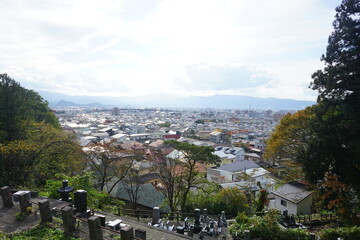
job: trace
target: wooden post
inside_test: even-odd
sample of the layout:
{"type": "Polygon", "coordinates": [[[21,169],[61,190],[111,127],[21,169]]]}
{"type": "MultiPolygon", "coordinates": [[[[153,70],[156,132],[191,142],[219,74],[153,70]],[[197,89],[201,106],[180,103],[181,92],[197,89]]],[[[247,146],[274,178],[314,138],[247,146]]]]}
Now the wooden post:
{"type": "Polygon", "coordinates": [[[141,220],[139,220],[140,218],[140,213],[139,209],[136,209],[135,211],[138,222],[141,220]]]}

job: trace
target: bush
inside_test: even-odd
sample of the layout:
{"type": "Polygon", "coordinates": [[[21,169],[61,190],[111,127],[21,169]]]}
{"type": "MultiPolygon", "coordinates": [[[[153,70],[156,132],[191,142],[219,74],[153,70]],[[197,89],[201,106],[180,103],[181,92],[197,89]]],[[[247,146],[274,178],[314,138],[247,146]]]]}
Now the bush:
{"type": "Polygon", "coordinates": [[[355,227],[346,227],[342,228],[328,229],[322,230],[319,234],[322,240],[336,240],[341,237],[344,240],[349,240],[360,239],[360,227],[359,227],[353,226],[355,227]]]}
{"type": "Polygon", "coordinates": [[[305,230],[301,229],[284,229],[280,228],[278,221],[278,214],[274,211],[270,211],[262,217],[256,216],[251,217],[247,217],[245,214],[241,213],[236,217],[236,223],[230,226],[230,232],[233,236],[238,235],[240,238],[244,237],[244,230],[250,230],[250,234],[252,239],[268,240],[308,240],[308,234],[305,230]]]}

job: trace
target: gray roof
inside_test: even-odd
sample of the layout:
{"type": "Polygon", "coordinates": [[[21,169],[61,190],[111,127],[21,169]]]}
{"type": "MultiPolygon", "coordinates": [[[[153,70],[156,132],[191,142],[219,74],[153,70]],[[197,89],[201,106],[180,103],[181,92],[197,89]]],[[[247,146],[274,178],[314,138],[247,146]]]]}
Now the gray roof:
{"type": "MultiPolygon", "coordinates": [[[[151,208],[155,207],[156,206],[160,206],[165,198],[163,193],[157,191],[151,183],[146,183],[148,184],[143,184],[139,187],[138,192],[138,204],[151,208]]],[[[116,197],[129,201],[131,201],[128,193],[125,188],[124,189],[123,183],[119,183],[115,197],[116,197]]]]}
{"type": "Polygon", "coordinates": [[[239,161],[232,163],[223,165],[215,169],[231,172],[236,172],[246,170],[246,169],[259,168],[259,165],[252,161],[248,160],[243,160],[245,161],[239,161]]]}
{"type": "Polygon", "coordinates": [[[311,194],[311,192],[305,189],[297,187],[293,185],[289,184],[286,184],[280,187],[276,190],[272,192],[273,194],[281,197],[294,203],[299,203],[311,194]]]}

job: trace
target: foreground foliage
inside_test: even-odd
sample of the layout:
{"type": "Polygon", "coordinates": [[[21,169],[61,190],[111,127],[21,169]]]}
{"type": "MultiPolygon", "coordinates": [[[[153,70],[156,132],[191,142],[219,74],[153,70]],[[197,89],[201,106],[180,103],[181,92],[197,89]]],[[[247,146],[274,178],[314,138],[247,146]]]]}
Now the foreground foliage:
{"type": "Polygon", "coordinates": [[[51,177],[58,172],[72,174],[80,169],[83,159],[80,147],[76,142],[74,136],[61,130],[58,121],[55,116],[50,110],[46,102],[35,92],[24,88],[18,83],[5,74],[0,74],[0,173],[0,185],[7,185],[13,188],[20,186],[36,187],[45,185],[45,180],[51,177]]]}
{"type": "Polygon", "coordinates": [[[236,222],[230,226],[229,230],[232,235],[240,238],[240,239],[244,237],[244,230],[250,230],[251,239],[268,240],[305,240],[309,239],[308,234],[305,230],[299,229],[285,229],[281,228],[278,222],[278,212],[272,211],[267,213],[261,217],[257,216],[249,217],[244,213],[240,213],[236,218],[236,222]]]}
{"type": "Polygon", "coordinates": [[[221,213],[221,211],[225,211],[226,216],[236,216],[240,212],[245,212],[249,214],[253,213],[255,211],[252,207],[254,202],[254,198],[252,194],[242,191],[235,187],[228,188],[224,189],[219,189],[219,187],[214,184],[210,184],[210,185],[200,190],[196,193],[190,193],[186,210],[190,212],[197,208],[203,209],[207,209],[210,215],[217,215],[221,213]]]}
{"type": "Polygon", "coordinates": [[[78,239],[65,234],[62,230],[57,229],[44,225],[42,225],[35,228],[20,234],[9,235],[5,235],[0,233],[0,239],[3,240],[36,240],[40,239],[45,240],[74,240],[78,239]]]}
{"type": "MultiPolygon", "coordinates": [[[[69,182],[69,186],[74,187],[75,191],[81,189],[87,191],[87,204],[88,208],[92,208],[103,211],[106,211],[113,214],[120,214],[120,209],[125,205],[123,201],[110,197],[109,194],[103,191],[98,191],[94,186],[94,177],[93,172],[89,171],[88,172],[84,172],[75,176],[68,176],[64,174],[55,174],[54,179],[46,181],[45,190],[42,194],[48,197],[57,199],[60,198],[60,194],[56,190],[62,186],[62,180],[67,179],[69,182]]],[[[73,192],[69,194],[73,198],[73,192]]]]}

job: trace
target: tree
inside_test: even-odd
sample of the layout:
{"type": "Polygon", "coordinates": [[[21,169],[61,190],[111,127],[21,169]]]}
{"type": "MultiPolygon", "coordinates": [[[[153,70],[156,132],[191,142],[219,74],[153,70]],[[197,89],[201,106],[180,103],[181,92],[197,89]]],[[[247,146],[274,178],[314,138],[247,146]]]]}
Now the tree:
{"type": "Polygon", "coordinates": [[[14,187],[19,185],[34,186],[40,186],[44,185],[46,180],[54,176],[55,173],[60,173],[73,174],[78,171],[83,167],[84,161],[79,145],[75,142],[75,136],[53,127],[52,125],[43,122],[39,123],[30,123],[24,124],[28,127],[23,128],[23,140],[14,140],[0,146],[0,168],[2,173],[0,176],[0,182],[3,186],[6,184],[14,187]]]}
{"type": "Polygon", "coordinates": [[[213,215],[217,215],[221,213],[221,211],[225,211],[227,216],[236,216],[239,212],[243,212],[247,214],[252,214],[253,198],[253,194],[239,189],[235,187],[220,189],[218,184],[208,182],[204,184],[202,188],[195,192],[190,193],[186,208],[188,211],[192,211],[196,208],[207,209],[209,214],[213,215]],[[248,196],[251,195],[251,197],[248,196]]]}
{"type": "Polygon", "coordinates": [[[276,162],[287,168],[282,174],[286,181],[292,181],[305,178],[304,177],[301,164],[304,152],[307,151],[308,147],[307,140],[310,134],[310,122],[314,115],[314,111],[318,105],[314,105],[305,109],[292,114],[288,113],[282,118],[267,142],[267,147],[264,154],[264,158],[272,161],[274,166],[275,162],[276,162]]]}
{"type": "Polygon", "coordinates": [[[122,149],[120,145],[114,141],[98,143],[93,146],[82,148],[87,155],[87,163],[93,172],[98,175],[98,187],[101,192],[106,189],[109,194],[112,191],[118,183],[122,181],[128,173],[132,166],[135,160],[139,160],[143,157],[141,153],[138,153],[134,151],[129,151],[122,149]]]}
{"type": "Polygon", "coordinates": [[[139,193],[140,193],[140,190],[143,183],[140,181],[139,174],[131,171],[122,179],[122,185],[125,190],[129,196],[129,198],[132,204],[133,209],[137,209],[138,207],[138,201],[139,201],[141,197],[139,193]]]}
{"type": "Polygon", "coordinates": [[[160,159],[155,165],[156,171],[159,175],[163,187],[159,188],[166,198],[166,203],[169,207],[171,212],[175,212],[180,204],[183,196],[184,188],[184,176],[180,170],[179,166],[182,164],[179,159],[175,158],[165,158],[161,156],[155,156],[160,159]]]}
{"type": "Polygon", "coordinates": [[[315,116],[310,125],[311,134],[307,140],[308,148],[303,157],[303,164],[307,178],[313,182],[317,182],[323,179],[325,174],[329,172],[336,175],[339,181],[349,186],[353,189],[360,195],[360,113],[359,109],[360,95],[360,0],[343,0],[340,6],[336,7],[336,13],[335,20],[333,24],[334,30],[329,38],[326,53],[321,59],[325,64],[324,70],[319,70],[312,75],[313,81],[310,86],[313,89],[318,91],[318,107],[315,112],[315,116]]]}
{"type": "Polygon", "coordinates": [[[181,188],[182,191],[181,196],[181,201],[180,205],[181,209],[184,209],[190,189],[194,187],[198,187],[201,182],[203,182],[203,178],[199,174],[199,164],[217,164],[220,162],[220,158],[213,154],[214,150],[213,148],[204,146],[198,146],[187,143],[179,142],[174,140],[170,140],[163,143],[169,145],[178,151],[183,155],[182,159],[177,159],[171,171],[175,171],[175,174],[169,174],[175,177],[176,188],[181,188]]]}
{"type": "Polygon", "coordinates": [[[23,138],[22,132],[22,128],[25,123],[40,122],[44,121],[56,127],[60,126],[55,116],[48,107],[48,103],[42,99],[42,97],[37,93],[31,90],[26,89],[20,86],[21,85],[6,74],[0,74],[0,143],[15,140],[19,140],[23,138]]]}

